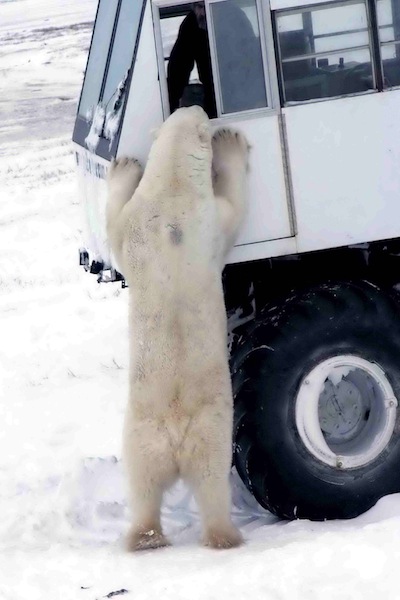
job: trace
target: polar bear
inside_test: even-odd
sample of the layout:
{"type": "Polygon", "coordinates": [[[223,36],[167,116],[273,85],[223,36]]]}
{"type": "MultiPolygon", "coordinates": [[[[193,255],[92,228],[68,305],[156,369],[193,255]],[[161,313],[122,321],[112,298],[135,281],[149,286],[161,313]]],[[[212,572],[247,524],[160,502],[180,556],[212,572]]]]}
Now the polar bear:
{"type": "Polygon", "coordinates": [[[199,107],[180,108],[166,120],[152,146],[144,173],[136,160],[125,158],[112,162],[108,178],[107,230],[112,251],[129,286],[130,389],[123,436],[123,459],[127,470],[133,517],[133,523],[128,538],[128,549],[133,550],[154,548],[170,544],[161,529],[160,514],[163,492],[178,478],[182,478],[192,489],[200,510],[204,544],[216,548],[230,548],[240,544],[243,538],[231,521],[229,476],[231,464],[233,403],[227,352],[227,323],[221,277],[226,255],[233,243],[245,211],[245,191],[249,146],[243,134],[222,128],[212,136],[207,114],[199,107]]]}

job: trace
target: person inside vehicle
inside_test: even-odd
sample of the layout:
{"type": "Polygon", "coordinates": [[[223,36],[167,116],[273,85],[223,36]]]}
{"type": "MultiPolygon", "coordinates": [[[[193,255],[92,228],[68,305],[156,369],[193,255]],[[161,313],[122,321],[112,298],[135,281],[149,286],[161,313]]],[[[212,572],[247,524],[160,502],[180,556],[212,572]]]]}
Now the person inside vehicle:
{"type": "Polygon", "coordinates": [[[196,103],[202,103],[204,109],[210,118],[216,117],[216,109],[214,88],[212,76],[211,60],[206,22],[204,2],[194,2],[190,11],[181,24],[177,38],[170,55],[167,72],[167,77],[170,109],[171,113],[182,105],[187,103],[183,97],[186,87],[189,83],[191,73],[196,63],[200,81],[202,85],[203,100],[199,99],[196,103]]]}
{"type": "MultiPolygon", "coordinates": [[[[266,107],[266,97],[260,41],[256,35],[246,14],[235,0],[217,3],[213,7],[213,16],[217,58],[222,100],[222,113],[228,113],[266,107]]],[[[196,103],[202,105],[210,118],[217,116],[204,2],[195,2],[191,11],[185,18],[180,27],[177,39],[171,52],[167,73],[170,107],[171,113],[180,106],[196,103]],[[193,84],[188,87],[191,72],[196,62],[205,102],[188,97],[199,92],[193,84]]]]}

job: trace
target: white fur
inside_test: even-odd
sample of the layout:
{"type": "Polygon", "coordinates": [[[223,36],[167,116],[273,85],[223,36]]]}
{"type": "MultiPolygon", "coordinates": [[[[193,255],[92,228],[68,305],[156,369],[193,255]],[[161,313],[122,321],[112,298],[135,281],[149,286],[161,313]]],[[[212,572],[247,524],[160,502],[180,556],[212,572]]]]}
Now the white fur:
{"type": "Polygon", "coordinates": [[[160,509],[164,490],[180,476],[192,487],[201,512],[204,544],[226,548],[241,544],[241,535],[231,522],[229,476],[231,463],[232,395],[226,343],[226,317],[221,279],[221,272],[243,216],[248,147],[245,138],[239,133],[224,129],[211,136],[208,118],[200,107],[180,108],[162,126],[153,144],[144,174],[136,160],[124,159],[114,162],[109,174],[108,234],[112,249],[122,272],[129,283],[130,303],[130,395],[125,422],[123,453],[128,472],[134,521],[129,536],[129,549],[155,548],[169,543],[161,532],[160,509]]]}

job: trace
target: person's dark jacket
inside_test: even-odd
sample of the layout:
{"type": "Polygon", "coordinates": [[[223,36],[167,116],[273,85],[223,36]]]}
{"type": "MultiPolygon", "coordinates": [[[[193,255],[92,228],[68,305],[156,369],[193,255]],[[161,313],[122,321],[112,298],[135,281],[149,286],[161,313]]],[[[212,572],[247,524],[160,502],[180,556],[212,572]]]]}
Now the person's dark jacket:
{"type": "Polygon", "coordinates": [[[212,79],[211,61],[207,31],[199,27],[194,13],[190,12],[185,18],[180,27],[177,39],[171,52],[167,71],[169,100],[171,113],[179,107],[179,103],[185,88],[188,85],[191,72],[196,62],[200,81],[203,85],[204,93],[204,108],[210,118],[216,117],[216,111],[214,89],[212,79]]]}

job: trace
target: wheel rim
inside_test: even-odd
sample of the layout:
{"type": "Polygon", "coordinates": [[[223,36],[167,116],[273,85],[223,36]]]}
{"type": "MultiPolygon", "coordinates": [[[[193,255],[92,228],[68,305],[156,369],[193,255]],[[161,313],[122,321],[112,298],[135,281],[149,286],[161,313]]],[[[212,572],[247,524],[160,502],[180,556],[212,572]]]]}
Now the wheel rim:
{"type": "Polygon", "coordinates": [[[343,355],[330,358],[318,364],[303,378],[296,398],[295,411],[296,426],[303,444],[312,455],[325,464],[342,469],[347,469],[363,466],[377,458],[389,443],[394,430],[398,403],[390,383],[384,372],[377,364],[353,355],[343,355]]]}

